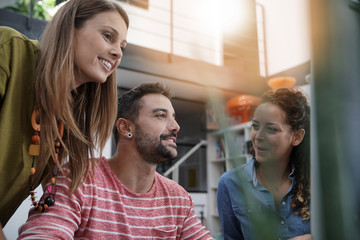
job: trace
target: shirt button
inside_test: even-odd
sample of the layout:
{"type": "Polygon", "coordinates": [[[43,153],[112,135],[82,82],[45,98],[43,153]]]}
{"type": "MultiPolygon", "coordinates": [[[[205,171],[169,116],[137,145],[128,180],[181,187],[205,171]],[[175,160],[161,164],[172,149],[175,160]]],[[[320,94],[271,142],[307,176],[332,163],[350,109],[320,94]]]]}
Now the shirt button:
{"type": "Polygon", "coordinates": [[[283,200],[282,205],[286,205],[286,202],[284,201],[283,200]]]}
{"type": "Polygon", "coordinates": [[[281,223],[283,226],[285,222],[283,221],[281,221],[281,223]]]}

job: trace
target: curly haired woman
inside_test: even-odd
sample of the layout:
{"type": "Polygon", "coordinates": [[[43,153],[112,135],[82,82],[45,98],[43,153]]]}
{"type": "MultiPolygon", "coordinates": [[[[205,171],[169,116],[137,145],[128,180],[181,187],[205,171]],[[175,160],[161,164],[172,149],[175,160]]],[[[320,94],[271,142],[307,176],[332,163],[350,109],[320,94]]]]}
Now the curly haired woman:
{"type": "Polygon", "coordinates": [[[230,239],[311,239],[310,228],[310,108],[306,97],[299,91],[283,88],[276,91],[268,91],[262,96],[262,101],[255,111],[252,122],[251,137],[253,148],[253,157],[249,159],[247,163],[224,174],[219,181],[217,198],[219,215],[222,225],[225,240],[230,239]]]}

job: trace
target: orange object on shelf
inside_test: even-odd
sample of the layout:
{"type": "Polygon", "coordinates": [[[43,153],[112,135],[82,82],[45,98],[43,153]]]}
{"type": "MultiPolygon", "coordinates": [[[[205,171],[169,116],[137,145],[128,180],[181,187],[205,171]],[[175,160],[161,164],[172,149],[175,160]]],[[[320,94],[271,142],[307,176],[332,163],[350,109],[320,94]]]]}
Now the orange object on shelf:
{"type": "Polygon", "coordinates": [[[241,123],[250,121],[250,116],[252,116],[256,107],[260,104],[261,100],[261,98],[256,96],[243,94],[245,95],[241,95],[231,98],[226,104],[226,110],[230,115],[235,116],[241,116],[241,123]]]}
{"type": "Polygon", "coordinates": [[[280,88],[290,88],[294,86],[296,82],[296,79],[293,77],[273,77],[275,78],[270,78],[267,83],[269,87],[273,90],[276,90],[280,88]]]}

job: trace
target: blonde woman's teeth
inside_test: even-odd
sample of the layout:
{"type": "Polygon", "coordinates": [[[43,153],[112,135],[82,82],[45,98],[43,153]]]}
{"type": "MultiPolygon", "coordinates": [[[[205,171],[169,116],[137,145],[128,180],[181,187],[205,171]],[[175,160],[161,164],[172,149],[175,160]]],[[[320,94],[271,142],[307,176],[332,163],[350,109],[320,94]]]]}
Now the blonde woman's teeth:
{"type": "Polygon", "coordinates": [[[109,62],[103,59],[100,59],[100,60],[105,66],[107,68],[110,70],[112,68],[112,64],[109,62]]]}

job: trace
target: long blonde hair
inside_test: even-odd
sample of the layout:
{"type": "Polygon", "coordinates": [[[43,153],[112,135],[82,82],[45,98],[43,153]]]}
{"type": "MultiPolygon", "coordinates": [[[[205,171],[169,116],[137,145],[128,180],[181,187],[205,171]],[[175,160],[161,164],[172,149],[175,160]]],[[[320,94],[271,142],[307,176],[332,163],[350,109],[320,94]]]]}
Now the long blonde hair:
{"type": "MultiPolygon", "coordinates": [[[[35,105],[40,117],[41,131],[41,150],[37,173],[41,174],[45,168],[49,170],[44,172],[49,176],[51,167],[55,164],[59,167],[64,163],[64,160],[68,155],[71,169],[72,185],[69,193],[73,193],[87,175],[89,170],[89,154],[93,158],[96,145],[100,147],[100,154],[111,133],[112,127],[116,117],[117,105],[117,93],[116,74],[114,71],[103,84],[91,82],[80,85],[77,89],[72,90],[75,82],[74,69],[74,40],[75,30],[83,27],[84,23],[97,14],[106,11],[117,11],[124,20],[128,28],[129,22],[126,12],[117,4],[109,0],[70,0],[60,8],[51,21],[47,25],[43,33],[40,45],[40,56],[37,63],[35,79],[35,105]],[[62,141],[62,150],[58,160],[55,157],[54,141],[60,137],[58,131],[58,123],[63,122],[65,129],[62,141]],[[51,162],[48,154],[55,159],[55,163],[51,162]]],[[[43,176],[37,175],[38,178],[43,176]]]]}

